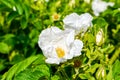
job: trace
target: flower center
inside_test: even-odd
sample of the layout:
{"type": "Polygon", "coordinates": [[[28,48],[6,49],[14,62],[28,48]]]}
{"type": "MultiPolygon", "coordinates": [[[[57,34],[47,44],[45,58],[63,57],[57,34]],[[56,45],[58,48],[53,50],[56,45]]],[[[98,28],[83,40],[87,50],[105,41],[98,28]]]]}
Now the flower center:
{"type": "Polygon", "coordinates": [[[55,14],[54,17],[54,19],[58,19],[59,18],[57,14],[55,14]]]}
{"type": "Polygon", "coordinates": [[[62,58],[65,54],[65,52],[62,48],[58,47],[56,48],[56,52],[59,58],[62,58]]]}

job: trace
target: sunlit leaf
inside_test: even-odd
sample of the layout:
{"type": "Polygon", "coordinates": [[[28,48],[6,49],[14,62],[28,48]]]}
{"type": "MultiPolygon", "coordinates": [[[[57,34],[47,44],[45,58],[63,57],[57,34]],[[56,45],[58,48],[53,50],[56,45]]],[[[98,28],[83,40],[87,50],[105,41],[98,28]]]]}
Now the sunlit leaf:
{"type": "Polygon", "coordinates": [[[113,76],[115,80],[119,80],[120,78],[120,70],[119,72],[120,69],[119,64],[120,66],[120,61],[118,60],[116,60],[113,66],[113,67],[112,71],[113,69],[112,73],[113,71],[113,76]]]}
{"type": "Polygon", "coordinates": [[[9,50],[9,46],[5,43],[4,42],[0,42],[0,53],[7,54],[8,54],[9,50]]]}
{"type": "Polygon", "coordinates": [[[10,8],[12,8],[13,4],[8,0],[0,0],[0,1],[10,8]]]}
{"type": "Polygon", "coordinates": [[[19,0],[14,0],[15,2],[16,7],[18,11],[19,15],[22,15],[24,10],[23,9],[22,2],[19,0]]]}
{"type": "Polygon", "coordinates": [[[20,72],[24,70],[34,61],[39,57],[37,56],[32,56],[16,64],[10,68],[3,78],[3,80],[5,79],[8,80],[13,80],[11,79],[15,76],[13,75],[16,75],[20,72]]]}
{"type": "Polygon", "coordinates": [[[49,68],[45,65],[38,65],[40,66],[35,66],[37,67],[33,68],[33,70],[31,69],[27,69],[21,72],[15,76],[14,80],[39,80],[40,78],[43,79],[41,77],[45,76],[49,77],[50,75],[49,68]]]}
{"type": "Polygon", "coordinates": [[[59,76],[55,75],[52,77],[51,76],[51,80],[59,80],[60,79],[59,76]]]}

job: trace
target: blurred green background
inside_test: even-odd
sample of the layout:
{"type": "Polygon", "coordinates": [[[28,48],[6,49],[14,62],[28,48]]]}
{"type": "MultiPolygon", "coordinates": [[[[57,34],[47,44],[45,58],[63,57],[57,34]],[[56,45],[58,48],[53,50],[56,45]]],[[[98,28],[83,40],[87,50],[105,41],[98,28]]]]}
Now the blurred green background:
{"type": "Polygon", "coordinates": [[[119,54],[120,52],[120,1],[118,0],[103,0],[107,2],[111,1],[115,3],[116,4],[112,7],[108,7],[108,8],[105,12],[101,13],[99,17],[95,17],[91,8],[91,4],[92,0],[0,0],[0,79],[5,80],[79,80],[83,79],[94,80],[110,80],[114,79],[116,80],[120,80],[120,66],[119,68],[120,60],[119,54]],[[37,43],[40,32],[44,29],[51,26],[56,26],[62,29],[63,29],[63,21],[62,21],[65,16],[74,12],[81,14],[87,12],[88,12],[94,17],[93,22],[93,28],[90,30],[93,32],[87,32],[82,39],[84,43],[83,55],[69,62],[73,62],[77,60],[76,59],[81,61],[82,63],[82,67],[80,67],[79,74],[75,75],[76,72],[74,67],[72,65],[68,65],[68,63],[62,64],[60,66],[60,70],[58,65],[51,65],[47,64],[44,62],[45,58],[42,53],[41,49],[39,48],[37,43]],[[104,35],[105,41],[99,45],[96,45],[95,40],[95,36],[100,29],[102,29],[104,33],[104,35]],[[70,72],[67,71],[69,70],[70,72]]]}

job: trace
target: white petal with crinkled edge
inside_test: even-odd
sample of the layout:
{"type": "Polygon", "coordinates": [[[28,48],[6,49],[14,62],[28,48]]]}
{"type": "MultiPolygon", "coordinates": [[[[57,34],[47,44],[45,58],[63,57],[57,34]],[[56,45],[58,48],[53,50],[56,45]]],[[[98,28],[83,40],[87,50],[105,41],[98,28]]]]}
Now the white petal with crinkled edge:
{"type": "Polygon", "coordinates": [[[83,32],[86,32],[88,28],[88,27],[92,26],[92,22],[93,18],[89,13],[83,13],[85,14],[81,14],[80,17],[79,21],[80,23],[80,30],[83,30],[83,32]]]}
{"type": "Polygon", "coordinates": [[[41,48],[49,44],[50,44],[51,41],[57,37],[58,37],[59,33],[61,33],[63,31],[56,27],[50,27],[52,28],[48,28],[44,30],[40,33],[38,43],[39,47],[41,47],[41,48]]]}
{"type": "Polygon", "coordinates": [[[72,46],[72,48],[70,52],[70,54],[73,54],[75,56],[73,57],[80,56],[81,55],[81,51],[83,46],[83,42],[79,40],[75,40],[72,46]]]}
{"type": "Polygon", "coordinates": [[[48,58],[44,61],[47,63],[52,64],[60,64],[60,60],[56,58],[48,58]]]}
{"type": "Polygon", "coordinates": [[[72,13],[68,15],[63,19],[64,25],[65,23],[64,27],[67,28],[68,28],[68,26],[74,29],[78,28],[77,27],[78,22],[77,22],[79,18],[79,15],[76,13],[72,13]]]}
{"type": "MultiPolygon", "coordinates": [[[[79,41],[82,42],[79,40],[75,40],[74,37],[75,36],[74,32],[75,34],[74,30],[63,30],[65,31],[58,29],[60,28],[55,27],[51,27],[51,28],[46,29],[42,31],[39,37],[38,46],[39,44],[39,46],[42,50],[44,55],[47,59],[46,58],[46,63],[53,64],[58,64],[62,62],[67,61],[67,59],[72,59],[76,54],[77,53],[73,53],[69,52],[72,50],[70,49],[76,50],[77,50],[77,48],[78,48],[80,49],[78,50],[82,50],[83,45],[80,45],[79,45],[79,41]],[[77,47],[77,44],[82,47],[77,47]],[[72,48],[75,47],[75,49],[72,48]],[[59,49],[60,51],[60,52],[58,51],[59,49]],[[60,54],[57,53],[62,53],[60,54]],[[76,46],[73,46],[75,45],[76,45],[76,46]]],[[[79,51],[80,55],[82,53],[79,51]]]]}
{"type": "Polygon", "coordinates": [[[72,13],[68,15],[63,19],[64,24],[64,28],[67,30],[75,30],[76,34],[78,34],[80,32],[86,32],[88,28],[88,27],[92,26],[92,21],[93,17],[88,13],[81,14],[79,17],[79,15],[75,13],[72,13]]]}

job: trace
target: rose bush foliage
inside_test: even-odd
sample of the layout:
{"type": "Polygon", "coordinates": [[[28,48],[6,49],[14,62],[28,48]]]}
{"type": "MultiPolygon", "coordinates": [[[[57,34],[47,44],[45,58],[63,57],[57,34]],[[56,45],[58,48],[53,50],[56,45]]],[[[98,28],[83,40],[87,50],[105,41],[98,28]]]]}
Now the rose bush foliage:
{"type": "Polygon", "coordinates": [[[119,68],[120,60],[120,4],[120,0],[0,0],[0,58],[0,79],[3,80],[86,80],[119,80],[120,78],[120,66],[119,68]]]}

